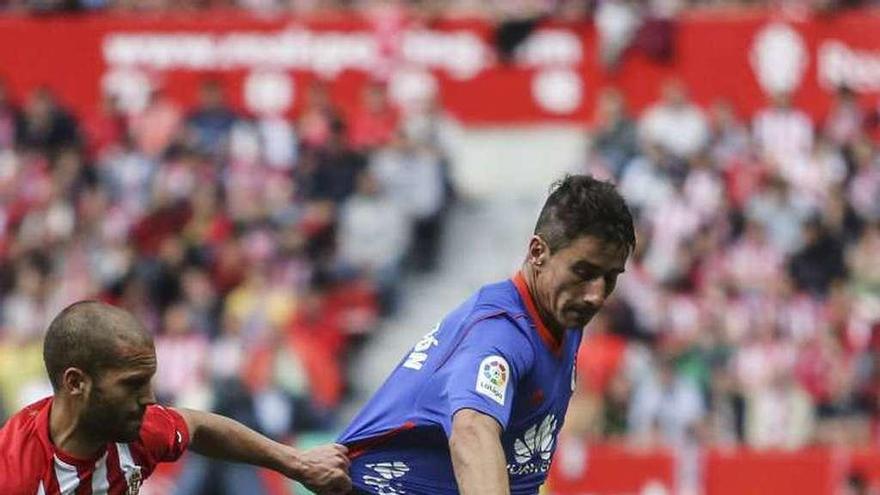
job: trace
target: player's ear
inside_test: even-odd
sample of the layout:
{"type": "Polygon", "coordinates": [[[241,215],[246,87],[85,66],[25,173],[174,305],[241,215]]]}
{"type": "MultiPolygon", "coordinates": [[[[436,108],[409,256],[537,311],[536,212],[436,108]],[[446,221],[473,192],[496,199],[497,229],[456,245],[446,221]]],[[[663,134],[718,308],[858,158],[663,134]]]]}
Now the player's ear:
{"type": "Polygon", "coordinates": [[[76,396],[83,396],[87,394],[91,384],[91,378],[82,370],[75,367],[71,367],[64,370],[62,377],[62,387],[67,395],[76,396]]]}
{"type": "Polygon", "coordinates": [[[540,270],[541,266],[545,264],[550,254],[550,248],[541,236],[536,234],[532,236],[529,243],[528,256],[528,261],[536,270],[540,270]]]}

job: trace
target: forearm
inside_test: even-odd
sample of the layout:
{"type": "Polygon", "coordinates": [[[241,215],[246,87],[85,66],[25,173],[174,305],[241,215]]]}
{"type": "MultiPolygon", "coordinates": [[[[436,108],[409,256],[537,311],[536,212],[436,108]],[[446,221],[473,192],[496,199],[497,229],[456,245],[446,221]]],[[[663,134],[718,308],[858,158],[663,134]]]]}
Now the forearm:
{"type": "Polygon", "coordinates": [[[264,436],[234,420],[215,414],[192,410],[180,409],[177,411],[182,414],[190,426],[190,449],[198,453],[213,458],[234,462],[241,462],[271,469],[293,478],[299,478],[301,473],[301,465],[294,449],[283,445],[264,436]]]}
{"type": "Polygon", "coordinates": [[[504,453],[501,444],[499,436],[493,431],[484,428],[465,427],[455,429],[450,439],[450,449],[454,470],[460,493],[464,495],[509,495],[509,484],[504,453]]]}

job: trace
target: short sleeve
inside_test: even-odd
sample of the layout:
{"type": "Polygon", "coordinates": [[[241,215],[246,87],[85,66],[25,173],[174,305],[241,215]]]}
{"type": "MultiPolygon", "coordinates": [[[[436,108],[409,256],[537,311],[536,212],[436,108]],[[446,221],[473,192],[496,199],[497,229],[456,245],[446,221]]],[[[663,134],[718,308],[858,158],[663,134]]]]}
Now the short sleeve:
{"type": "Polygon", "coordinates": [[[534,352],[530,339],[516,323],[505,316],[497,316],[479,321],[470,328],[463,340],[443,366],[442,373],[445,380],[446,413],[443,419],[443,427],[447,436],[451,435],[453,415],[459,410],[469,408],[493,417],[506,430],[518,384],[527,375],[533,364],[534,352]]]}
{"type": "Polygon", "coordinates": [[[153,463],[172,462],[178,459],[188,447],[190,439],[188,428],[184,419],[180,414],[172,409],[157,405],[147,407],[141,431],[141,441],[145,452],[153,463]]]}

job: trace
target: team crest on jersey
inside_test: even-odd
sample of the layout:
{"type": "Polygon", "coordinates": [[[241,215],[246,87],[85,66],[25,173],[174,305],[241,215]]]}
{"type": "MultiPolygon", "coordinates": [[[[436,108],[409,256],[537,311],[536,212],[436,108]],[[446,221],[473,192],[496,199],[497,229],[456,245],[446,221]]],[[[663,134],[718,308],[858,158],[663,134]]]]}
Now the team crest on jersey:
{"type": "Polygon", "coordinates": [[[506,392],[506,388],[510,375],[510,369],[506,360],[502,356],[494,355],[483,359],[479,366],[476,387],[477,392],[486,396],[503,406],[505,401],[506,392]]]}
{"type": "Polygon", "coordinates": [[[366,464],[365,467],[373,473],[364,475],[362,479],[365,484],[376,489],[376,493],[380,495],[404,495],[406,493],[400,480],[410,469],[404,462],[396,461],[392,462],[385,462],[366,464]]]}
{"type": "Polygon", "coordinates": [[[143,481],[142,475],[139,468],[132,471],[131,475],[127,477],[127,488],[126,495],[139,495],[139,490],[143,481]]]}
{"type": "Polygon", "coordinates": [[[554,414],[548,414],[540,423],[536,423],[527,430],[521,438],[517,438],[514,443],[514,463],[508,464],[507,468],[510,475],[525,475],[537,473],[545,473],[549,470],[558,422],[554,414]]]}

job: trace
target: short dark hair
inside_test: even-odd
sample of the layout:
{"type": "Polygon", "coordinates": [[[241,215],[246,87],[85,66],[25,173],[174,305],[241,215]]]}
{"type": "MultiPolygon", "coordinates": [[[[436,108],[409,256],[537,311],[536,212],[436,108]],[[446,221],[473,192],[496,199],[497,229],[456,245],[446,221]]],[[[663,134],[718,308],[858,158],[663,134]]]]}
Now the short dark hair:
{"type": "Polygon", "coordinates": [[[151,345],[152,339],[132,315],[121,309],[94,300],[84,300],[69,305],[58,314],[49,325],[44,341],[43,350],[44,363],[53,389],[57,392],[61,389],[63,372],[67,369],[73,367],[81,369],[93,377],[99,377],[105,370],[122,367],[119,350],[119,344],[151,345]]]}
{"type": "Polygon", "coordinates": [[[551,185],[549,196],[542,209],[535,227],[534,234],[539,235],[548,245],[551,251],[562,249],[578,238],[587,235],[594,236],[604,241],[614,243],[626,248],[628,253],[632,252],[636,242],[632,216],[624,200],[611,183],[599,180],[587,175],[568,175],[551,185]]]}

